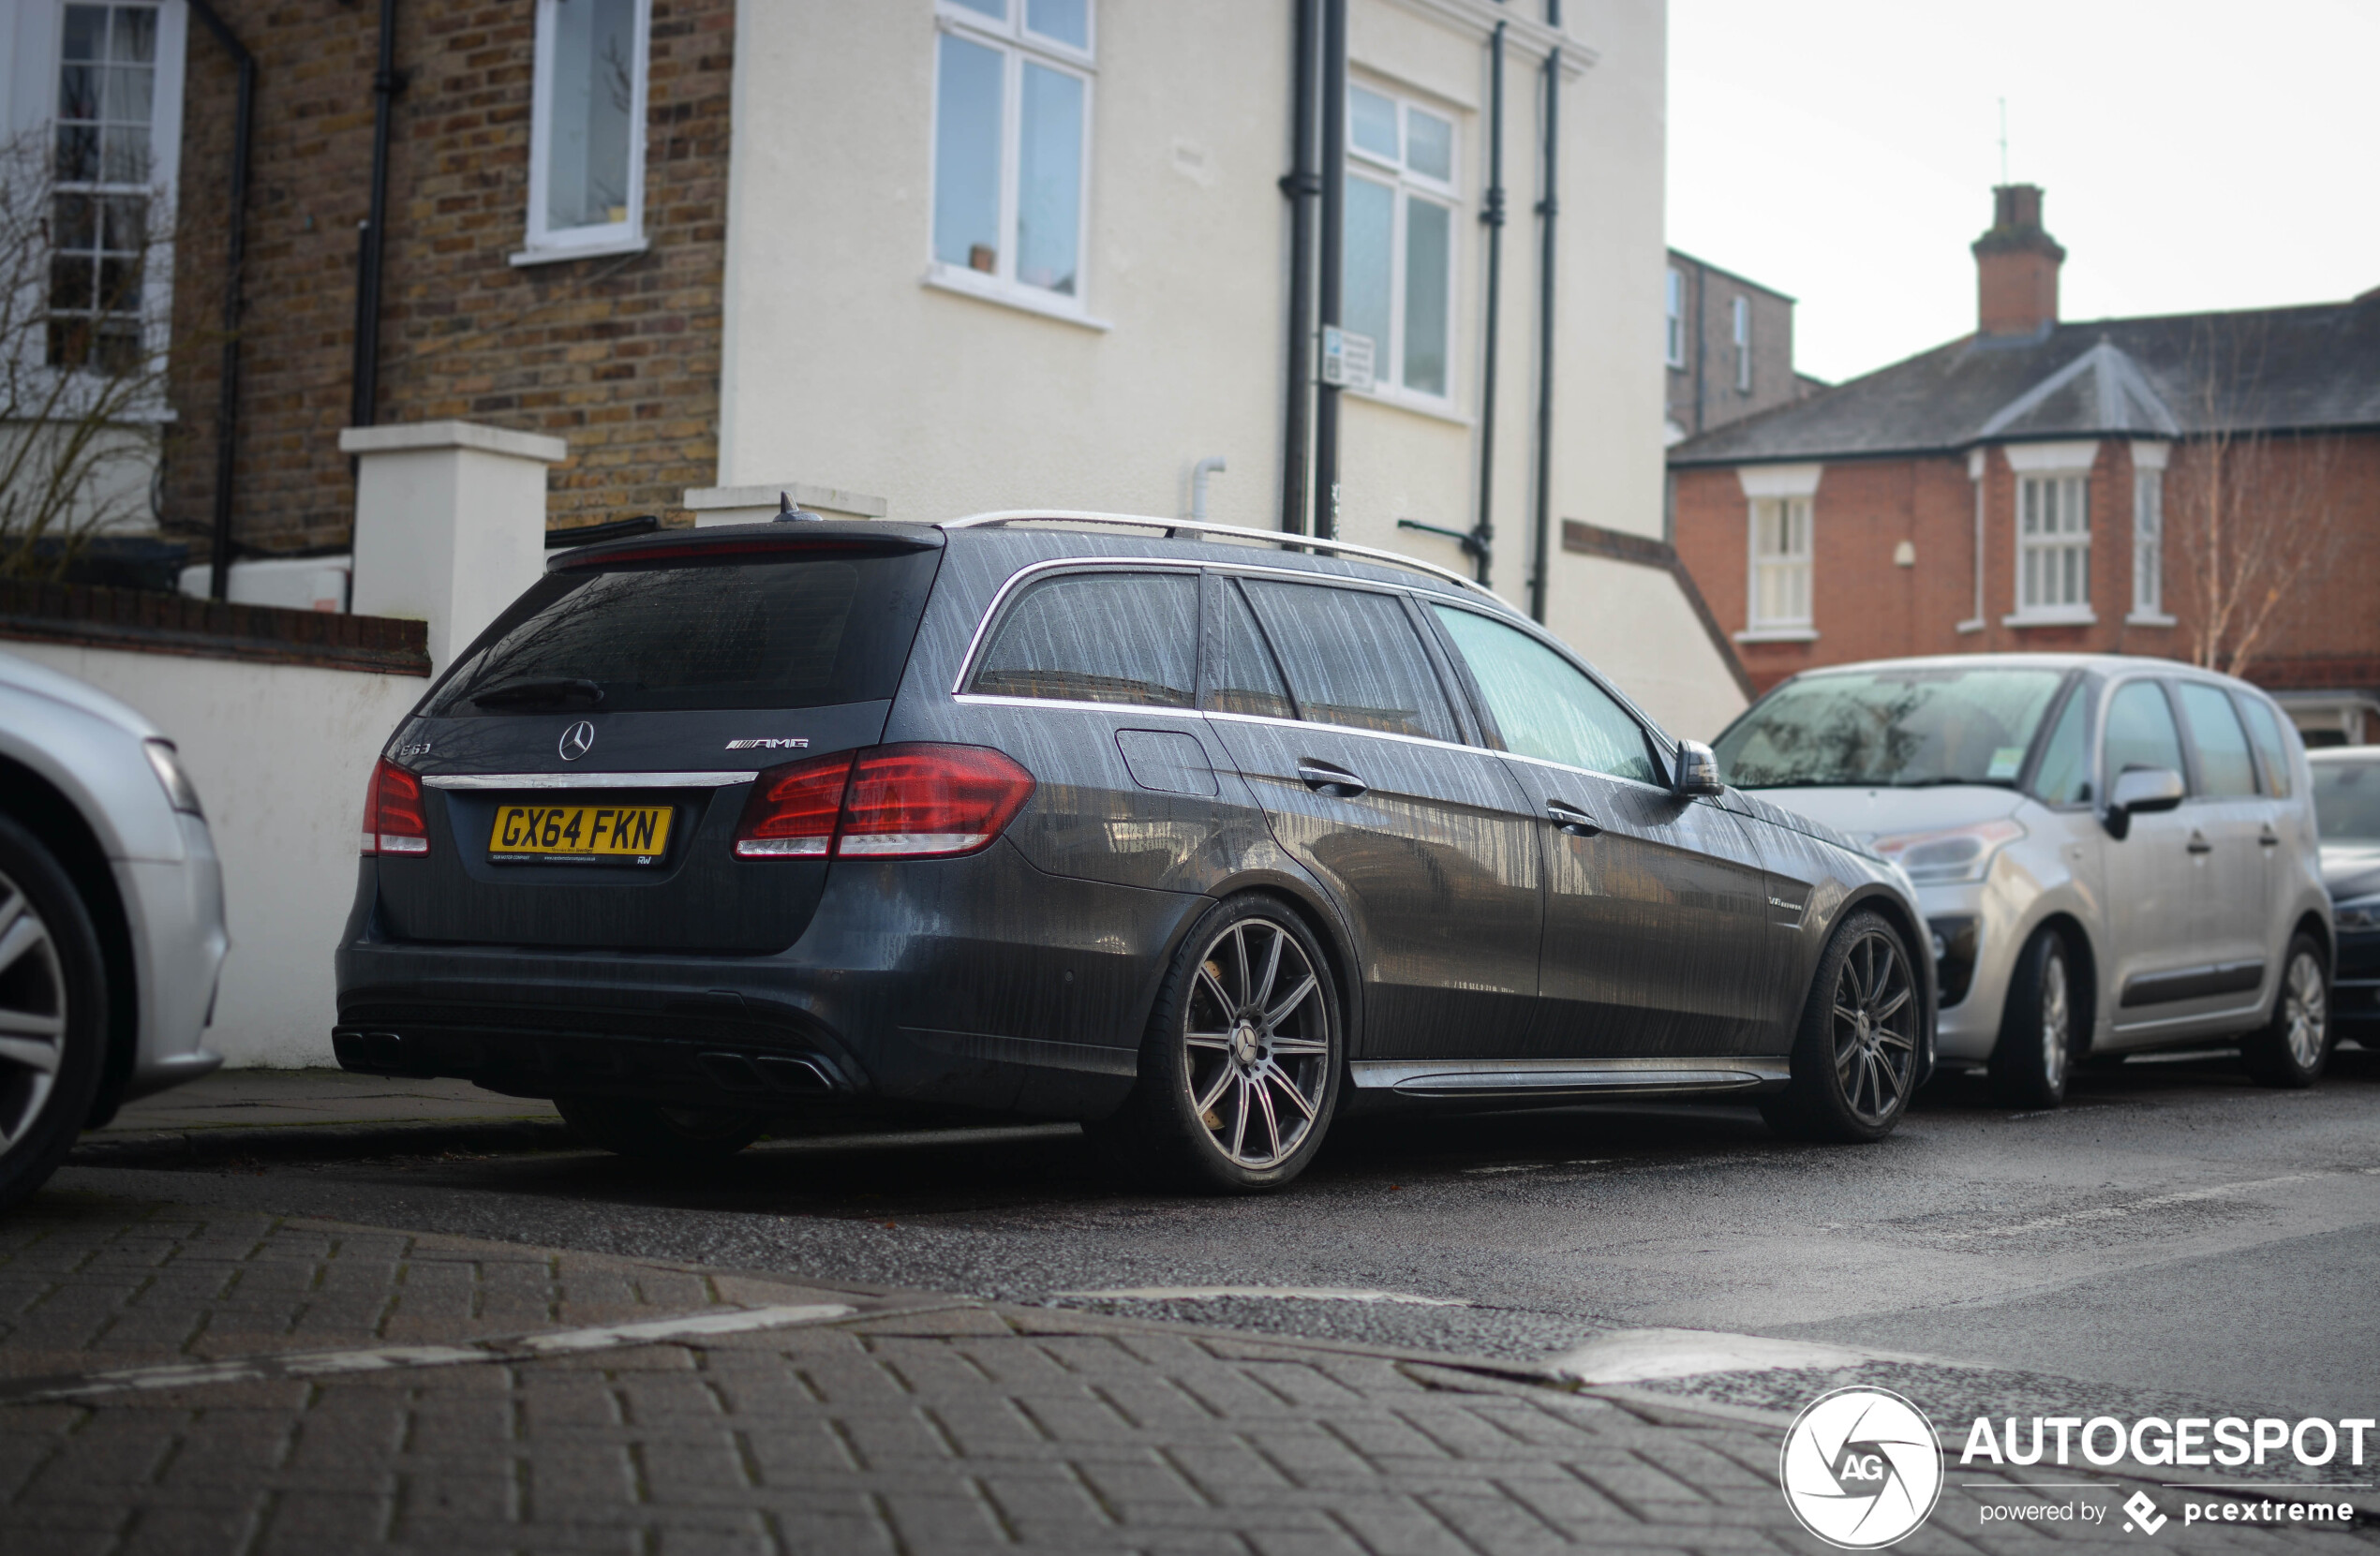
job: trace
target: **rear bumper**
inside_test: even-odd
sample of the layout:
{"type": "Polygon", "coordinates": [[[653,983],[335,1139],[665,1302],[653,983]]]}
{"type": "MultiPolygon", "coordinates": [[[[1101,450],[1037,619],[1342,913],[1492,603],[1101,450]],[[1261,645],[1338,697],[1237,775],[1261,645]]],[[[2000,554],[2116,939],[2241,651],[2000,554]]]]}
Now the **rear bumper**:
{"type": "Polygon", "coordinates": [[[1157,979],[1174,942],[1208,898],[1043,875],[1005,840],[972,859],[837,864],[811,926],[791,948],[771,956],[714,956],[397,942],[379,938],[365,914],[336,953],[339,1019],[334,1041],[342,1068],[377,1074],[458,1076],[513,1095],[617,1095],[679,1105],[783,1111],[839,1101],[966,1106],[1059,1118],[1100,1118],[1128,1092],[1157,979]]]}

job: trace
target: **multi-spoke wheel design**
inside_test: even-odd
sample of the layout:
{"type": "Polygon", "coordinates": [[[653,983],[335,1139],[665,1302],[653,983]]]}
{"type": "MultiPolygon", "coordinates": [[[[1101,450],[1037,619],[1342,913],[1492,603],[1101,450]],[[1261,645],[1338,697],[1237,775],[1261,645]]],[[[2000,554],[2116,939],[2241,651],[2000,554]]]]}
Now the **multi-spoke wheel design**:
{"type": "Polygon", "coordinates": [[[25,1142],[51,1101],[64,1058],[68,1018],[67,985],[55,941],[42,915],[15,881],[0,873],[0,1155],[7,1154],[25,1142]]]}
{"type": "Polygon", "coordinates": [[[1319,1120],[1332,1064],[1331,1014],[1317,970],[1291,931],[1266,917],[1250,917],[1230,925],[1215,935],[1199,958],[1183,1012],[1182,1038],[1190,1109],[1217,1150],[1233,1164],[1253,1172],[1274,1167],[1295,1153],[1319,1120]]]}
{"type": "Polygon", "coordinates": [[[2283,963],[2280,985],[2268,1021],[2242,1041],[2241,1055],[2254,1077],[2265,1085],[2295,1088],[2313,1085],[2326,1069],[2329,1054],[2328,974],[2322,949],[2313,938],[2301,932],[2293,936],[2283,963]]]}
{"type": "Polygon", "coordinates": [[[2283,994],[2281,1015],[2291,1057],[2300,1068],[2312,1070],[2323,1060],[2328,1033],[2328,993],[2322,965],[2310,950],[2300,949],[2289,961],[2283,994]]]}
{"type": "Polygon", "coordinates": [[[1851,941],[1837,973],[1833,1003],[1834,1062],[1842,1096],[1852,1115],[1866,1126],[1881,1126],[1895,1118],[1911,1085],[1917,1051],[1919,1008],[1911,969],[1897,939],[1878,926],[1864,931],[1851,941]]]}

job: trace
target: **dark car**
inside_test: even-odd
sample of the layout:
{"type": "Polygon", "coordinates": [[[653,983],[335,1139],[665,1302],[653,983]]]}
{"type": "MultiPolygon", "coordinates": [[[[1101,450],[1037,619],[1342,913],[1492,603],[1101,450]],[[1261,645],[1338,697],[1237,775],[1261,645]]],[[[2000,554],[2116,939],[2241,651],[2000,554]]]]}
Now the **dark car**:
{"type": "Polygon", "coordinates": [[[857,1104],[956,1105],[1082,1121],[1109,1151],[1175,1182],[1242,1189],[1285,1183],[1310,1162],[1336,1111],[1351,1104],[1690,1096],[1756,1100],[1777,1127],[1815,1137],[1881,1138],[1930,1070],[1935,996],[1924,929],[1904,875],[1825,827],[1719,786],[1707,748],[1671,739],[1545,632],[1460,576],[1381,552],[1259,532],[1083,515],[993,514],[941,525],[805,522],[671,532],[570,551],[454,664],[388,743],[368,796],[358,899],[337,953],[339,1061],[372,1074],[463,1076],[509,1094],[551,1098],[583,1133],[625,1152],[689,1158],[739,1149],[774,1116],[857,1104]]]}
{"type": "Polygon", "coordinates": [[[2332,1016],[2344,1035],[2358,1036],[2368,1048],[2380,1037],[2380,747],[2327,748],[2309,751],[2324,882],[2332,898],[2337,944],[2332,1016]]]}

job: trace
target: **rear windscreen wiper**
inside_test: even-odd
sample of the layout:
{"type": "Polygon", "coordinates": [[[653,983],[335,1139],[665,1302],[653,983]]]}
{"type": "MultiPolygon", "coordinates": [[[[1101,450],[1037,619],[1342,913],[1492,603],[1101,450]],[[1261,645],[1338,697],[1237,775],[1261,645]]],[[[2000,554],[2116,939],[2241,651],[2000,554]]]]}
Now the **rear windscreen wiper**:
{"type": "Polygon", "coordinates": [[[469,700],[478,707],[491,709],[569,708],[590,708],[602,705],[605,696],[602,687],[588,678],[517,678],[472,694],[469,700]]]}

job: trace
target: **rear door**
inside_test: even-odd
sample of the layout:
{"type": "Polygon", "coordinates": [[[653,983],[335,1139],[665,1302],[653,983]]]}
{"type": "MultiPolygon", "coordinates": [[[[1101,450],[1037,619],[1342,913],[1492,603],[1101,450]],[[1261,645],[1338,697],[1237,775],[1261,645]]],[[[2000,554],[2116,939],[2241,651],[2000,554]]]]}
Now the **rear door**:
{"type": "Polygon", "coordinates": [[[1553,649],[1516,627],[1459,605],[1435,604],[1434,613],[1461,654],[1514,779],[1530,799],[1547,866],[1547,920],[1540,975],[1547,1054],[1557,1057],[1657,1057],[1774,1051],[1775,978],[1763,867],[1743,823],[1718,807],[1678,798],[1664,781],[1646,731],[1612,695],[1553,649]]]}
{"type": "Polygon", "coordinates": [[[873,744],[880,738],[940,556],[939,540],[895,532],[861,537],[812,533],[750,541],[633,544],[581,555],[544,577],[475,643],[389,745],[388,759],[422,776],[430,848],[420,855],[382,854],[377,862],[381,930],[394,940],[645,952],[781,950],[800,936],[825,885],[825,859],[736,860],[731,838],[758,773],[778,764],[873,744]],[[632,849],[602,848],[626,826],[632,849]]]}
{"type": "MultiPolygon", "coordinates": [[[[2177,809],[2132,816],[2125,837],[2105,839],[2103,855],[2116,1029],[2137,1042],[2169,1032],[2185,1032],[2214,1005],[2203,981],[2214,958],[2202,937],[2207,911],[2203,899],[2215,886],[2200,810],[2186,802],[2177,809]]],[[[2166,685],[2159,678],[2138,677],[2118,684],[2108,695],[2102,741],[2102,793],[2110,793],[2121,773],[2134,768],[2167,768],[2188,777],[2190,769],[2166,685]]]]}
{"type": "Polygon", "coordinates": [[[1513,1057],[1527,1053],[1536,1002],[1540,917],[1539,849],[1533,808],[1491,752],[1465,743],[1465,728],[1402,592],[1352,585],[1223,577],[1216,634],[1223,661],[1208,697],[1209,719],[1253,790],[1281,846],[1320,879],[1354,931],[1366,995],[1365,1058],[1513,1057]]]}
{"type": "Polygon", "coordinates": [[[2269,953],[2266,941],[2275,882],[2268,882],[2265,837],[2275,837],[2272,798],[2259,792],[2252,746],[2227,690],[2219,685],[2185,679],[2176,684],[2178,701],[2191,744],[2194,768],[2194,795],[2184,808],[2194,820],[2194,846],[2208,850],[2200,857],[2209,889],[2198,901],[2198,930],[2212,979],[2239,1004],[2251,1003],[2264,983],[2269,953]]]}

